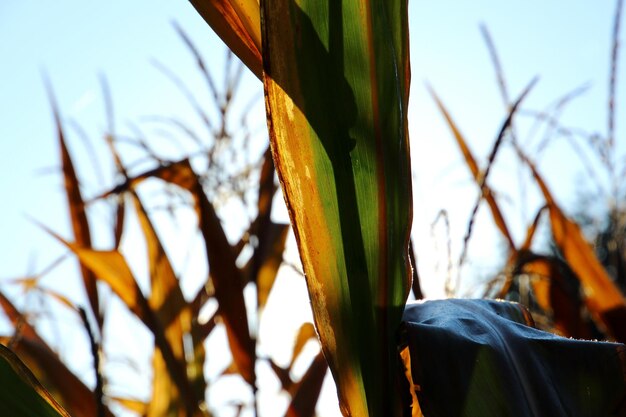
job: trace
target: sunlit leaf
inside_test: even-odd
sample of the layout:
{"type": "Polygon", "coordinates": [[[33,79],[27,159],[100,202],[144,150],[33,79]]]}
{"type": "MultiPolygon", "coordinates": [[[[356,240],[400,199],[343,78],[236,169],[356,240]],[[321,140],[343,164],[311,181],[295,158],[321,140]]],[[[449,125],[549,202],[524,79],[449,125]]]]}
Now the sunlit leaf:
{"type": "Polygon", "coordinates": [[[626,303],[622,294],[598,260],[592,248],[585,239],[578,225],[567,217],[557,204],[543,179],[532,162],[524,158],[530,168],[537,183],[546,201],[550,217],[551,228],[555,243],[571,268],[579,278],[583,289],[585,302],[588,308],[598,321],[605,326],[610,336],[621,342],[626,341],[626,303]]]}
{"type": "Polygon", "coordinates": [[[102,250],[84,249],[72,243],[63,241],[73,253],[77,256],[81,263],[94,272],[98,279],[108,284],[113,291],[136,316],[145,322],[149,321],[145,309],[142,305],[146,302],[124,257],[119,251],[115,250],[106,251],[102,250]]]}
{"type": "Polygon", "coordinates": [[[125,408],[134,412],[140,415],[145,415],[148,408],[148,404],[146,402],[135,399],[114,396],[109,398],[120,404],[125,408]]]}
{"type": "Polygon", "coordinates": [[[297,384],[294,390],[290,404],[285,414],[285,417],[315,417],[315,409],[321,390],[325,376],[327,372],[327,364],[322,352],[319,352],[302,378],[297,384]]]}
{"type": "Polygon", "coordinates": [[[483,173],[480,169],[476,160],[468,146],[466,140],[442,102],[433,90],[429,89],[430,92],[453,134],[464,158],[464,160],[477,184],[482,185],[482,196],[489,206],[496,225],[506,240],[510,249],[515,250],[515,245],[507,226],[506,222],[492,191],[486,183],[483,183],[483,173]]]}
{"type": "Polygon", "coordinates": [[[260,21],[259,0],[189,0],[202,17],[226,44],[259,79],[262,75],[260,21]]]}
{"type": "Polygon", "coordinates": [[[19,359],[12,351],[0,344],[0,385],[2,388],[0,391],[0,402],[3,414],[12,417],[71,417],[52,397],[39,383],[30,371],[19,359]]]}
{"type": "MultiPolygon", "coordinates": [[[[80,185],[76,174],[72,160],[65,141],[65,136],[59,113],[51,92],[50,94],[53,111],[61,153],[62,167],[64,178],[64,182],[71,222],[76,244],[87,249],[91,247],[91,234],[85,208],[86,208],[80,189],[80,185]]],[[[85,290],[87,294],[92,312],[97,321],[99,328],[102,328],[102,316],[100,311],[98,293],[95,276],[89,269],[81,264],[80,268],[85,290]]]]}
{"type": "MultiPolygon", "coordinates": [[[[142,231],[146,242],[151,288],[148,300],[150,307],[163,327],[166,339],[172,349],[173,354],[180,367],[186,367],[183,337],[191,331],[191,312],[183,295],[174,271],[149,217],[136,193],[131,194],[142,231]]],[[[147,417],[176,416],[185,417],[185,403],[190,411],[198,406],[189,399],[180,399],[180,388],[175,383],[159,348],[155,345],[153,360],[153,390],[147,413],[147,417]]]]}
{"type": "Polygon", "coordinates": [[[581,317],[581,310],[583,303],[580,297],[580,287],[577,278],[566,263],[555,257],[537,255],[530,252],[521,252],[512,275],[526,274],[530,276],[533,295],[538,305],[546,312],[552,316],[555,331],[564,336],[578,338],[589,338],[590,334],[581,317]]]}
{"type": "Polygon", "coordinates": [[[262,234],[258,238],[259,240],[258,245],[249,263],[248,267],[250,275],[257,285],[257,305],[260,310],[264,308],[267,302],[268,297],[276,279],[277,274],[283,260],[283,254],[289,230],[289,226],[283,224],[269,223],[262,234]]]}
{"type": "Polygon", "coordinates": [[[296,336],[292,353],[292,357],[288,368],[291,369],[294,363],[297,359],[302,351],[305,345],[311,340],[317,340],[317,333],[312,323],[306,322],[300,327],[296,336]]]}
{"type": "Polygon", "coordinates": [[[49,288],[42,287],[38,287],[37,290],[47,295],[58,302],[74,312],[78,311],[76,306],[69,298],[62,294],[56,291],[49,288]]]}
{"type": "MultiPolygon", "coordinates": [[[[57,355],[39,335],[22,314],[4,294],[0,292],[0,305],[15,329],[16,333],[14,337],[0,337],[0,344],[11,345],[13,350],[20,356],[21,360],[29,364],[30,368],[37,373],[38,377],[49,391],[53,393],[66,409],[70,411],[74,417],[94,417],[97,408],[93,392],[74,374],[70,371],[57,355]]],[[[107,417],[111,416],[110,412],[105,409],[107,417]]]]}
{"type": "Polygon", "coordinates": [[[411,377],[421,411],[426,416],[440,416],[523,417],[535,415],[556,416],[599,416],[622,415],[626,410],[626,386],[623,374],[626,346],[618,344],[572,340],[537,330],[528,326],[528,313],[518,304],[484,300],[439,300],[408,305],[404,315],[403,338],[410,351],[411,377]]]}
{"type": "Polygon", "coordinates": [[[408,99],[409,75],[407,3],[403,0],[330,1],[326,0],[267,0],[262,3],[263,57],[267,115],[273,154],[305,271],[316,324],[337,388],[343,415],[362,416],[393,416],[398,406],[397,392],[393,384],[396,366],[395,334],[410,287],[410,268],[408,250],[411,215],[411,179],[406,115],[408,99]]]}
{"type": "Polygon", "coordinates": [[[172,347],[165,336],[165,330],[156,313],[150,307],[148,301],[142,293],[123,255],[116,250],[102,251],[82,248],[73,243],[66,241],[49,230],[47,231],[71,250],[78,258],[82,264],[89,268],[96,276],[100,280],[107,283],[113,291],[124,303],[150,330],[155,338],[155,343],[162,355],[170,375],[181,392],[189,415],[195,410],[198,402],[187,378],[185,366],[178,361],[172,347]]]}
{"type": "Polygon", "coordinates": [[[243,278],[241,270],[237,267],[235,253],[227,238],[213,206],[206,195],[198,178],[192,169],[187,159],[178,162],[156,168],[128,180],[103,196],[124,192],[147,178],[157,178],[176,185],[190,192],[194,200],[196,212],[199,220],[199,228],[204,240],[214,293],[219,305],[219,312],[225,325],[232,355],[242,377],[250,384],[254,384],[255,378],[254,362],[255,352],[255,346],[250,336],[243,293],[243,278]]]}

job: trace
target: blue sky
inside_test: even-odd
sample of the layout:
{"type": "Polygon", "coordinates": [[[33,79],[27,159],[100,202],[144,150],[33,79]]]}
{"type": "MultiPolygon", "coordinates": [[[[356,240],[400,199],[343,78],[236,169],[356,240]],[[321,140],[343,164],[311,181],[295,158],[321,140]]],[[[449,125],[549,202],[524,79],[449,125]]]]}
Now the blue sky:
{"type": "MultiPolygon", "coordinates": [[[[178,92],[150,61],[157,58],[191,83],[200,83],[193,61],[170,24],[176,20],[200,48],[208,62],[223,62],[223,47],[186,1],[114,1],[102,6],[80,1],[59,1],[53,5],[30,1],[4,0],[0,6],[0,118],[0,162],[6,174],[0,182],[2,195],[8,196],[0,221],[8,236],[23,236],[19,240],[1,239],[0,250],[14,261],[4,267],[7,275],[19,274],[25,267],[25,252],[42,240],[40,231],[25,219],[24,212],[50,225],[60,222],[62,206],[59,176],[48,171],[58,165],[58,151],[42,74],[49,77],[65,120],[76,120],[94,137],[107,130],[98,76],[107,76],[119,125],[147,114],[186,114],[178,92]]],[[[490,61],[478,25],[485,23],[496,42],[512,96],[518,93],[537,74],[541,80],[526,101],[528,108],[540,109],[587,81],[591,89],[569,106],[563,116],[564,123],[603,133],[606,125],[606,100],[613,2],[592,3],[587,1],[517,2],[498,3],[490,1],[460,2],[450,1],[410,1],[412,69],[413,77],[410,117],[416,187],[416,225],[433,220],[437,210],[456,205],[453,200],[472,201],[468,196],[475,192],[453,142],[423,85],[430,82],[449,108],[479,157],[486,156],[504,114],[490,61]]],[[[549,181],[560,181],[557,194],[566,202],[571,203],[576,185],[574,176],[579,167],[576,160],[562,158],[563,141],[548,150],[548,161],[541,164],[549,181]]],[[[247,87],[251,94],[261,94],[260,85],[250,78],[247,87]]],[[[466,214],[461,214],[453,229],[462,229],[466,214]]],[[[620,83],[618,97],[624,97],[624,83],[620,83]]],[[[77,153],[81,143],[73,145],[77,153]]]]}
{"type": "MultiPolygon", "coordinates": [[[[226,50],[187,1],[138,0],[101,3],[73,0],[46,2],[30,0],[1,0],[0,7],[0,194],[4,197],[0,210],[0,278],[13,278],[41,269],[64,251],[26,217],[32,217],[69,237],[56,138],[42,73],[49,78],[65,121],[78,121],[88,133],[103,165],[104,183],[100,181],[93,163],[83,162],[78,165],[89,197],[111,185],[111,163],[101,142],[106,122],[99,76],[104,75],[110,84],[118,129],[123,132],[127,121],[135,121],[148,114],[176,115],[192,123],[198,123],[174,86],[156,69],[151,60],[162,62],[184,79],[204,100],[208,99],[193,60],[173,28],[173,20],[181,25],[219,76],[226,50]]],[[[490,1],[410,0],[412,83],[410,122],[415,183],[415,226],[420,272],[430,295],[441,296],[445,274],[445,235],[439,226],[432,235],[430,226],[441,208],[449,212],[453,255],[458,257],[467,219],[478,193],[451,137],[423,84],[427,81],[442,98],[481,161],[485,159],[505,114],[490,59],[479,29],[480,23],[487,25],[497,46],[512,97],[516,97],[536,74],[541,77],[522,107],[540,110],[583,83],[590,83],[587,92],[567,106],[560,119],[565,125],[605,134],[608,74],[614,1],[553,0],[549,2],[536,0],[500,2],[490,1]]],[[[492,176],[494,188],[500,190],[505,211],[518,241],[541,202],[526,172],[519,169],[513,153],[505,149],[499,157],[492,176]]],[[[576,155],[565,139],[555,139],[540,158],[540,168],[561,203],[573,213],[579,195],[594,188],[576,155]]],[[[501,252],[499,238],[485,209],[480,211],[477,229],[469,250],[474,263],[462,282],[473,282],[470,276],[493,273],[501,252]]],[[[626,110],[626,79],[618,79],[617,148],[615,155],[623,168],[626,110]]],[[[68,139],[77,160],[89,161],[84,144],[76,134],[68,139]]],[[[246,76],[244,96],[262,96],[261,85],[251,76],[246,76]]],[[[83,295],[71,289],[76,276],[47,278],[50,285],[65,281],[67,294],[79,298],[83,295]]],[[[519,121],[520,138],[536,144],[541,135],[527,138],[529,122],[519,121]]],[[[264,118],[261,99],[250,115],[262,127],[264,118]]],[[[626,63],[622,55],[619,75],[626,74],[626,63]]],[[[104,231],[100,245],[110,244],[104,231]]],[[[589,148],[583,146],[590,159],[595,159],[589,148]]]]}

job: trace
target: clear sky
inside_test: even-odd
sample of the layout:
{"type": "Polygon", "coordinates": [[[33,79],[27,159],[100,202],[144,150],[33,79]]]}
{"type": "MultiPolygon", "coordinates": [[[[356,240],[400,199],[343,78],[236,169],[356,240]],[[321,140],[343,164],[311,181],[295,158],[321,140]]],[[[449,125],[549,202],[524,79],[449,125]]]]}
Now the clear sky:
{"type": "MultiPolygon", "coordinates": [[[[169,67],[206,101],[206,94],[193,60],[173,28],[173,20],[186,31],[219,76],[226,50],[186,0],[114,0],[104,3],[70,0],[47,2],[28,0],[1,0],[0,5],[0,191],[0,279],[13,278],[41,270],[64,251],[27,217],[31,217],[70,237],[59,167],[59,151],[42,74],[48,75],[65,121],[78,121],[89,134],[102,165],[103,181],[85,150],[85,145],[77,134],[70,137],[70,146],[79,161],[87,196],[93,196],[112,184],[111,163],[101,141],[106,122],[99,76],[104,75],[110,84],[118,129],[124,133],[127,121],[136,121],[147,115],[174,115],[195,124],[195,116],[177,90],[151,63],[155,59],[169,67]]],[[[440,224],[431,234],[431,225],[440,209],[449,212],[453,260],[459,255],[468,217],[478,192],[449,133],[424,86],[427,81],[444,101],[483,165],[505,114],[491,62],[478,26],[484,22],[496,43],[512,97],[517,96],[536,74],[541,78],[522,107],[541,111],[567,93],[588,82],[589,88],[566,107],[561,116],[562,124],[605,135],[606,131],[609,61],[615,0],[492,1],[410,0],[412,83],[410,118],[413,160],[415,205],[414,234],[418,249],[418,265],[428,296],[442,296],[445,276],[446,239],[440,224]]],[[[506,149],[499,156],[491,177],[517,240],[521,240],[526,226],[541,203],[526,171],[520,170],[512,151],[506,149]]],[[[565,138],[555,138],[540,157],[539,166],[560,202],[573,213],[580,196],[597,190],[565,138]]],[[[470,244],[471,268],[464,272],[462,289],[467,293],[475,279],[485,279],[501,261],[502,246],[486,210],[480,211],[476,233],[470,244]]],[[[617,150],[614,156],[623,169],[626,117],[626,64],[624,52],[620,60],[617,99],[617,150]]],[[[51,286],[61,282],[68,295],[79,298],[83,295],[73,289],[79,281],[69,266],[45,280],[51,286]]],[[[519,121],[520,138],[529,150],[540,141],[544,131],[529,137],[528,122],[519,121]]],[[[261,84],[246,74],[245,95],[262,97],[261,84]]],[[[261,99],[249,116],[262,126],[264,119],[261,99]]],[[[306,298],[298,298],[305,311],[296,318],[308,317],[306,298]]],[[[588,146],[579,142],[591,160],[595,158],[588,146]]],[[[102,231],[100,245],[111,244],[102,231]]],[[[335,415],[331,404],[322,415],[335,415]]],[[[94,214],[107,222],[106,213],[94,214]]]]}

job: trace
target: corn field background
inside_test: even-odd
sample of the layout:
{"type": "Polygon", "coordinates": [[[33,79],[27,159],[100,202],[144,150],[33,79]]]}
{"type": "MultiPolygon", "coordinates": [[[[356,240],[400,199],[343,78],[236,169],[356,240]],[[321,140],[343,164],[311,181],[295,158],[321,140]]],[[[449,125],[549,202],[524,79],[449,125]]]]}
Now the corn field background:
{"type": "MultiPolygon", "coordinates": [[[[87,5],[68,1],[53,10],[10,2],[0,5],[0,55],[8,65],[0,65],[0,158],[3,205],[0,220],[2,318],[2,344],[27,347],[43,340],[90,390],[103,384],[102,402],[114,415],[154,414],[175,404],[184,409],[188,397],[203,396],[210,415],[314,415],[339,415],[330,378],[320,357],[295,244],[287,229],[288,220],[267,154],[267,138],[261,85],[225,48],[188,3],[87,5]],[[81,253],[79,247],[122,253],[138,287],[97,283],[98,302],[89,291],[92,272],[79,268],[75,254],[98,267],[103,252],[81,253]],[[163,376],[170,362],[164,353],[160,361],[153,358],[158,337],[171,341],[173,353],[199,376],[187,390],[163,376]],[[159,334],[149,316],[174,298],[174,308],[190,310],[189,333],[159,334]],[[238,272],[244,287],[234,302],[216,280],[219,264],[238,272]],[[158,404],[150,394],[156,389],[171,393],[171,385],[182,392],[168,404],[158,404]],[[229,261],[207,247],[226,248],[226,241],[215,237],[220,231],[239,256],[229,261]],[[100,379],[94,374],[92,343],[102,344],[100,379]],[[94,340],[90,339],[78,307],[84,309],[94,340]],[[83,204],[86,208],[90,238],[84,238],[83,204]],[[217,298],[231,309],[216,316],[217,298]],[[137,301],[136,294],[145,294],[148,307],[137,301]],[[241,328],[241,313],[247,316],[246,329],[241,328]]],[[[482,170],[489,169],[489,185],[504,215],[511,240],[522,243],[546,200],[517,148],[537,167],[560,208],[579,222],[609,274],[624,292],[624,150],[625,67],[615,31],[615,5],[545,4],[488,7],[485,0],[466,7],[450,1],[434,5],[412,2],[410,11],[413,84],[409,119],[414,172],[414,246],[420,280],[414,289],[429,297],[505,296],[530,306],[538,325],[570,336],[604,338],[606,330],[591,321],[565,259],[562,275],[565,300],[547,296],[538,276],[564,258],[551,237],[546,214],[539,218],[532,245],[520,247],[543,255],[515,268],[507,264],[507,241],[485,203],[477,206],[479,190],[450,128],[458,128],[482,170]],[[535,77],[539,76],[515,114],[511,136],[497,142],[498,132],[514,101],[535,77]]],[[[76,385],[46,379],[44,370],[39,376],[61,395],[76,385]]],[[[78,417],[85,397],[68,406],[78,417]]],[[[30,352],[32,364],[47,356],[30,352]]]]}

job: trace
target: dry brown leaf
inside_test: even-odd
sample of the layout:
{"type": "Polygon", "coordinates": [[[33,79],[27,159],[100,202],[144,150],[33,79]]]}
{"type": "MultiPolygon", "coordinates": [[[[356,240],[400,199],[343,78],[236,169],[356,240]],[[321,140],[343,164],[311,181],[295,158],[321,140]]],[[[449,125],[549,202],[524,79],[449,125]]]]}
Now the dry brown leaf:
{"type": "Polygon", "coordinates": [[[196,10],[226,44],[260,80],[262,73],[260,22],[260,14],[256,0],[252,0],[256,5],[258,23],[254,21],[253,13],[246,13],[246,7],[240,7],[240,3],[251,3],[250,0],[243,1],[239,0],[232,1],[228,0],[189,0],[196,10]]]}
{"type": "Polygon", "coordinates": [[[321,350],[316,356],[308,369],[302,378],[295,387],[291,402],[285,414],[285,417],[313,417],[315,414],[315,409],[321,390],[324,379],[327,372],[328,366],[321,350]]]}
{"type": "Polygon", "coordinates": [[[136,399],[112,396],[110,399],[122,405],[123,407],[140,415],[145,415],[148,407],[147,403],[136,399]]]}
{"type": "MultiPolygon", "coordinates": [[[[81,380],[74,375],[38,334],[33,326],[31,326],[21,313],[1,291],[0,294],[0,305],[16,330],[16,335],[12,337],[0,337],[0,343],[11,346],[12,350],[16,352],[22,361],[26,362],[32,370],[36,372],[38,377],[46,387],[74,417],[93,417],[96,412],[95,396],[92,391],[83,384],[81,380]]],[[[113,417],[107,408],[106,417],[113,417]]]]}
{"type": "MultiPolygon", "coordinates": [[[[433,90],[429,88],[430,93],[438,106],[454,136],[459,147],[464,157],[465,162],[470,170],[475,181],[480,184],[483,175],[479,168],[477,163],[465,139],[440,99],[433,90]]],[[[490,188],[485,184],[483,184],[482,191],[483,197],[487,202],[489,206],[496,225],[506,240],[511,250],[515,250],[515,245],[507,226],[506,222],[490,188]]]]}
{"type": "MultiPolygon", "coordinates": [[[[135,208],[146,243],[151,289],[148,301],[151,309],[155,314],[165,332],[165,337],[171,348],[175,359],[178,363],[178,367],[186,368],[183,339],[185,334],[189,333],[191,324],[191,313],[182,293],[175,273],[145,209],[135,192],[131,192],[135,208]]],[[[177,386],[169,372],[167,365],[160,349],[155,345],[153,357],[153,391],[148,407],[147,417],[158,417],[164,415],[176,415],[182,417],[186,414],[190,415],[197,406],[191,399],[180,399],[181,392],[184,388],[177,386]]]]}
{"type": "Polygon", "coordinates": [[[142,322],[148,327],[155,337],[155,343],[158,347],[166,365],[170,375],[181,392],[185,402],[187,413],[190,417],[197,408],[198,402],[187,378],[185,367],[177,360],[173,350],[166,337],[164,329],[155,312],[152,310],[137,284],[131,271],[123,256],[117,250],[102,251],[80,248],[75,244],[66,241],[46,228],[49,233],[66,246],[78,257],[82,264],[86,266],[101,280],[107,283],[113,291],[142,322]]]}
{"type": "Polygon", "coordinates": [[[626,342],[626,329],[624,325],[626,318],[626,304],[623,296],[597,258],[592,248],[583,236],[579,226],[565,215],[555,201],[543,179],[532,162],[523,156],[544,196],[550,215],[552,233],[556,244],[571,268],[578,277],[583,288],[585,301],[590,311],[606,328],[610,336],[621,342],[626,342]]]}
{"type": "Polygon", "coordinates": [[[249,332],[246,309],[243,294],[243,279],[241,270],[237,267],[235,253],[227,238],[213,206],[208,199],[198,179],[187,160],[171,165],[167,171],[161,171],[159,177],[165,180],[169,177],[172,182],[190,191],[194,199],[199,221],[199,227],[204,240],[212,281],[219,307],[218,311],[224,322],[233,358],[242,377],[252,386],[255,382],[255,348],[249,332]]]}
{"type": "Polygon", "coordinates": [[[294,383],[291,377],[289,369],[284,368],[276,364],[273,360],[269,359],[270,366],[279,380],[281,384],[282,389],[290,393],[294,384],[294,383]]]}
{"type": "Polygon", "coordinates": [[[259,309],[263,309],[266,305],[269,294],[274,284],[279,269],[283,260],[283,254],[290,226],[282,224],[270,223],[263,234],[259,236],[259,245],[256,249],[251,261],[252,270],[251,275],[257,286],[257,304],[259,309]]]}
{"type": "Polygon", "coordinates": [[[505,280],[501,288],[497,294],[496,298],[504,299],[509,292],[510,289],[513,282],[514,275],[513,270],[520,262],[520,258],[530,251],[535,233],[542,215],[546,208],[544,205],[537,213],[532,223],[528,228],[524,242],[519,249],[516,250],[509,255],[504,271],[505,275],[505,280]]]}
{"type": "Polygon", "coordinates": [[[119,195],[117,199],[117,203],[115,216],[114,235],[115,248],[119,249],[121,242],[124,227],[125,213],[125,203],[123,195],[119,195]]]}
{"type": "Polygon", "coordinates": [[[531,276],[531,282],[533,293],[538,304],[545,312],[552,314],[555,329],[560,334],[567,337],[586,338],[590,337],[589,329],[585,326],[581,315],[582,301],[579,294],[579,288],[575,276],[568,266],[557,258],[525,253],[516,269],[515,274],[523,273],[531,276]]]}
{"type": "Polygon", "coordinates": [[[292,358],[288,367],[289,371],[292,368],[294,363],[297,359],[305,346],[309,340],[313,339],[317,341],[318,337],[317,333],[313,324],[309,322],[305,322],[299,329],[295,340],[293,349],[292,354],[292,358]]]}
{"type": "Polygon", "coordinates": [[[216,212],[204,191],[188,160],[184,160],[157,168],[130,179],[104,196],[122,192],[136,185],[147,178],[153,177],[176,185],[190,192],[194,200],[196,210],[199,220],[199,227],[204,240],[214,293],[219,305],[219,313],[225,325],[232,355],[243,378],[252,386],[255,382],[255,346],[250,336],[243,293],[243,278],[241,270],[237,267],[235,253],[226,236],[216,212]]]}
{"type": "MultiPolygon", "coordinates": [[[[64,178],[64,182],[68,204],[72,228],[75,239],[76,245],[86,248],[91,248],[91,234],[85,208],[85,203],[81,195],[80,186],[73,164],[72,160],[65,142],[65,136],[60,116],[52,92],[50,92],[50,100],[52,104],[53,111],[61,153],[62,167],[64,178]]],[[[102,328],[103,320],[100,310],[96,278],[92,272],[84,266],[80,265],[81,274],[83,279],[84,286],[90,305],[92,311],[100,329],[102,328]]]]}

